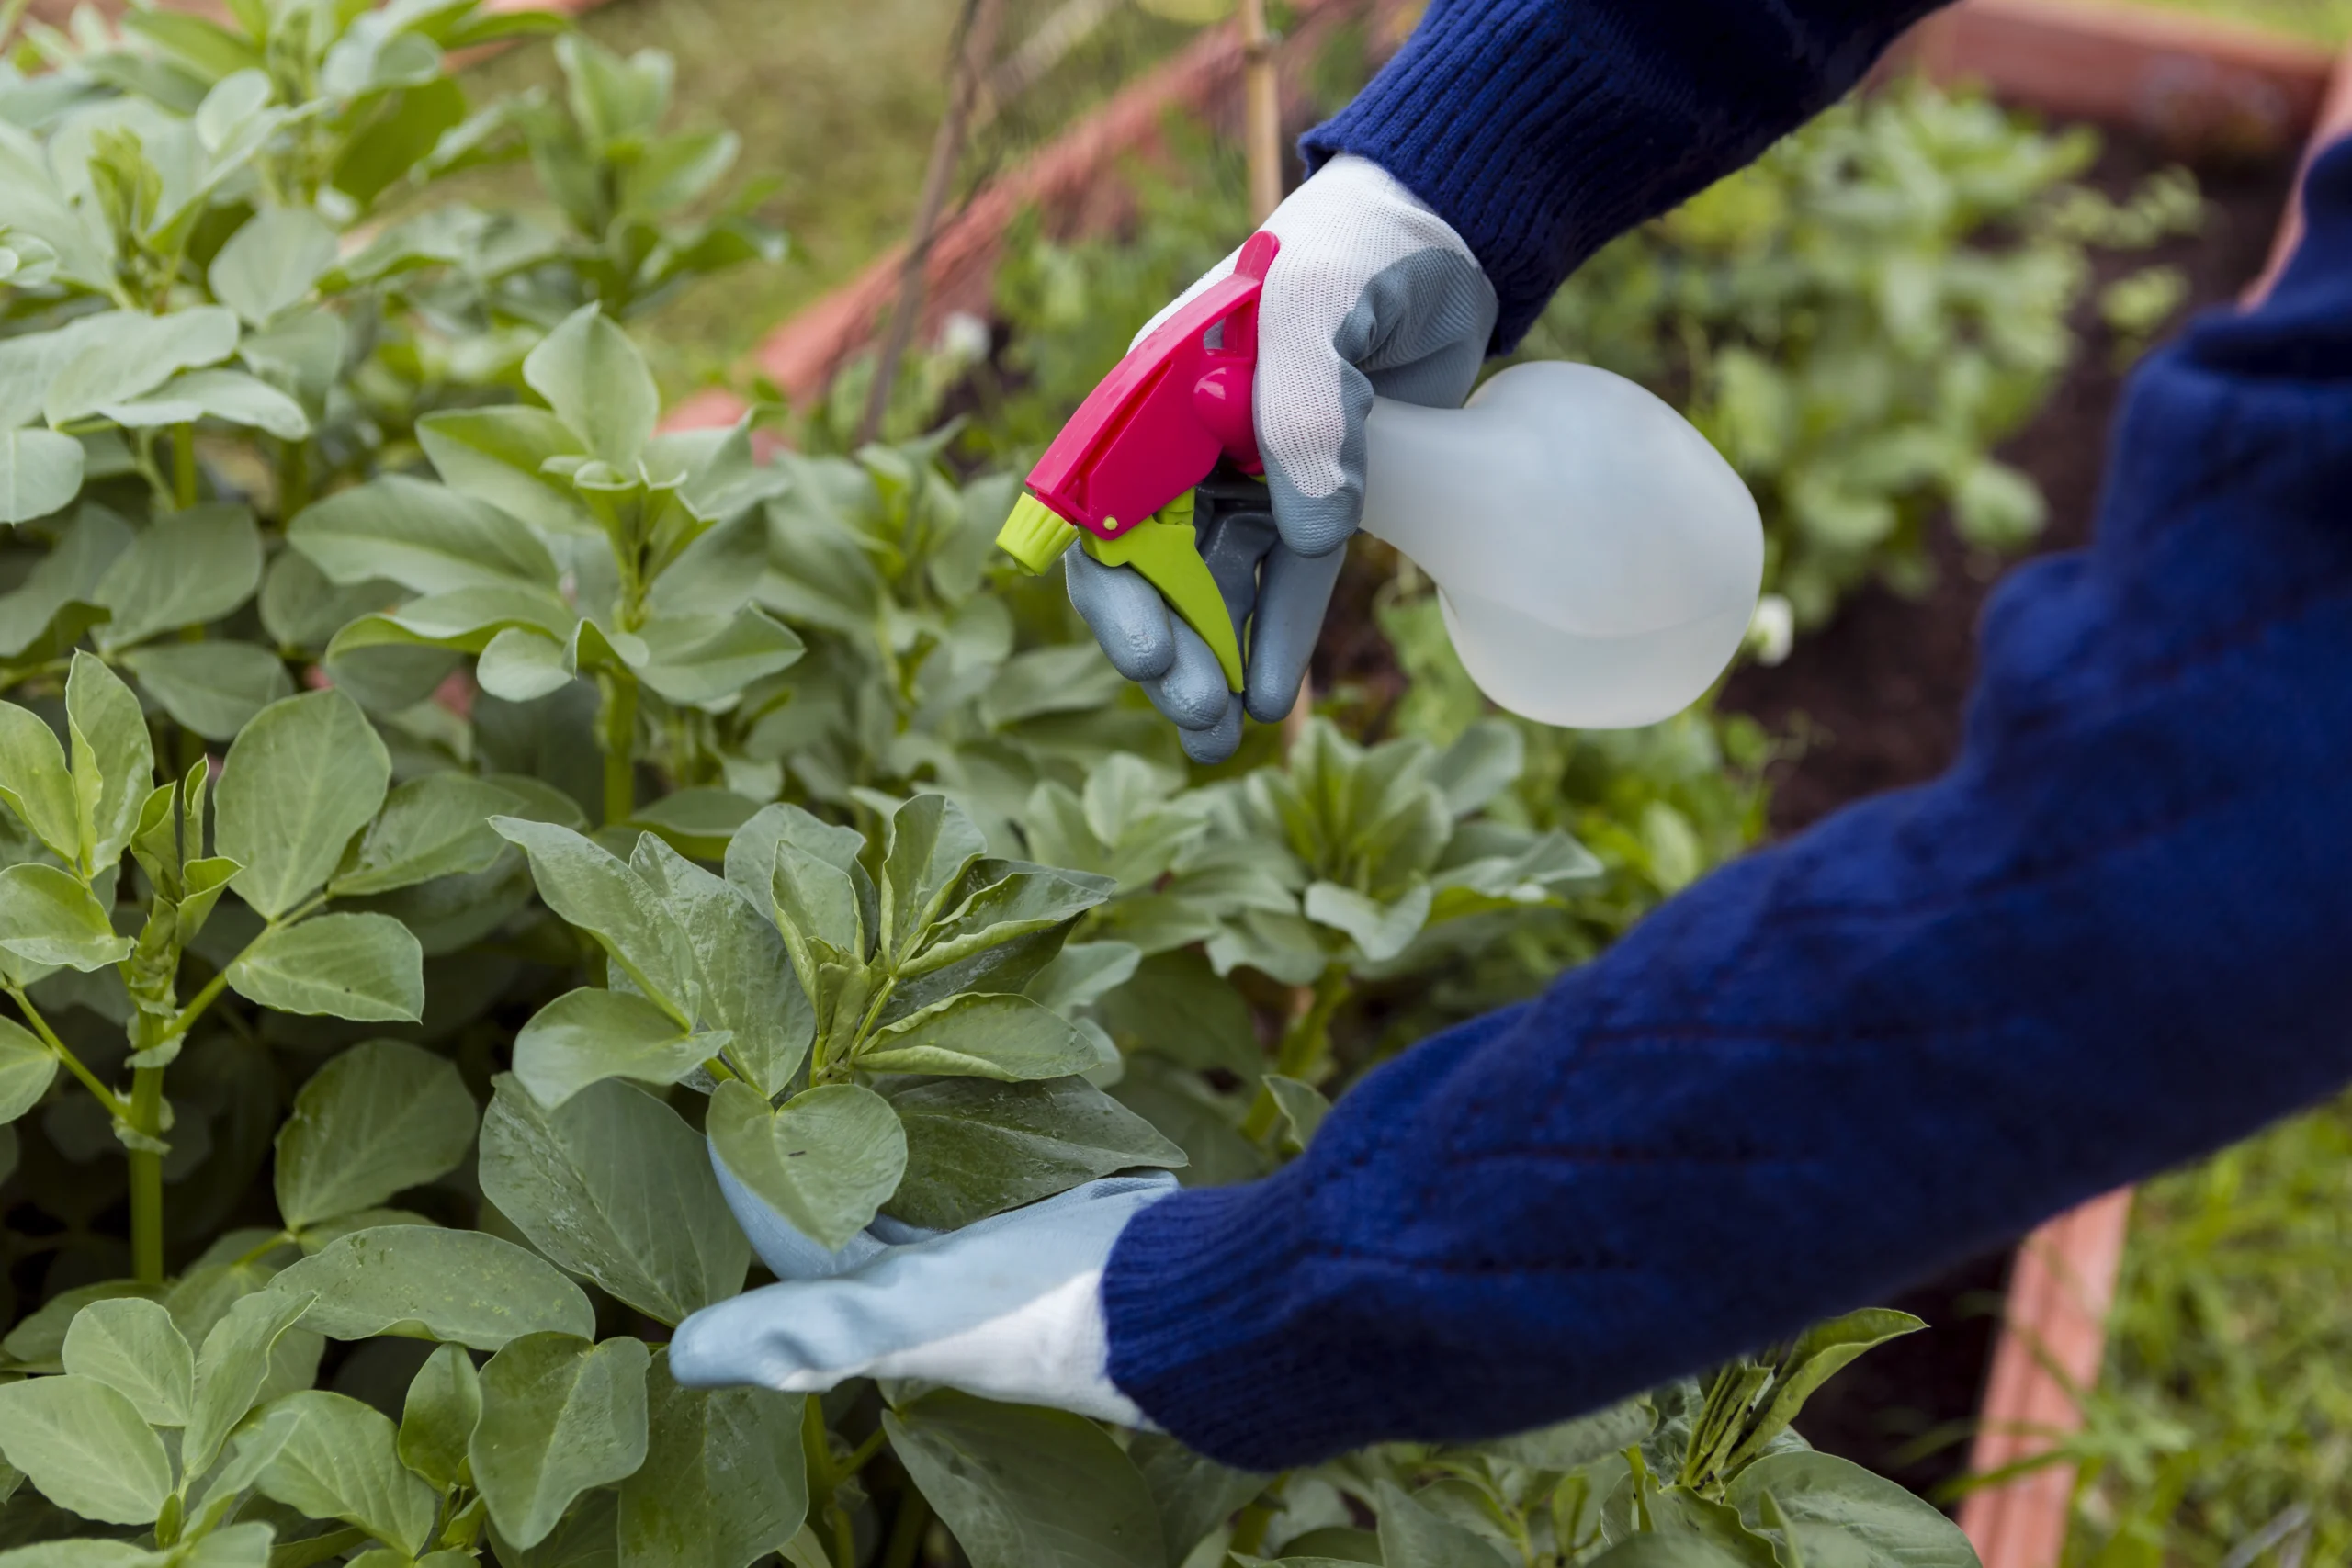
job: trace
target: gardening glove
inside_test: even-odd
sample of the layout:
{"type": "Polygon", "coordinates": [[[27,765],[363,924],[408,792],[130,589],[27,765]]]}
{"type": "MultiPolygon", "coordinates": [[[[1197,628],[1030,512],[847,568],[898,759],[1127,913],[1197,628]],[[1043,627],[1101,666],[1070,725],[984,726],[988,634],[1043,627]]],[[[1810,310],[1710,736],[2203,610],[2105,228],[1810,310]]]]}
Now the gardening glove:
{"type": "Polygon", "coordinates": [[[757,1385],[787,1393],[820,1393],[854,1377],[919,1380],[1006,1402],[1051,1406],[1133,1427],[1149,1426],[1142,1413],[1110,1380],[1100,1280],[1117,1237],[1134,1213],[1177,1190],[1167,1172],[1098,1179],[1037,1203],[940,1235],[883,1224],[842,1250],[863,1256],[835,1274],[814,1277],[803,1272],[811,1256],[831,1258],[723,1172],[720,1178],[752,1244],[783,1281],[696,1312],[681,1324],[669,1349],[672,1374],[685,1386],[757,1385]]]}
{"type": "MultiPolygon", "coordinates": [[[[1106,566],[1075,549],[1064,556],[1071,601],[1122,675],[1141,684],[1157,707],[1181,728],[1186,754],[1204,763],[1225,760],[1238,745],[1242,711],[1263,723],[1279,722],[1293,707],[1363,502],[1366,419],[1374,395],[1430,406],[1458,407],[1472,389],[1498,318],[1498,297],[1471,252],[1452,228],[1377,164],[1346,153],[1330,161],[1282,204],[1262,227],[1282,241],[1261,295],[1253,415],[1272,506],[1270,524],[1234,517],[1228,528],[1203,525],[1202,550],[1226,595],[1247,649],[1245,693],[1232,696],[1208,644],[1169,610],[1154,588],[1129,568],[1106,566]]],[[[1144,326],[1138,343],[1169,315],[1234,268],[1238,250],[1144,326]]]]}

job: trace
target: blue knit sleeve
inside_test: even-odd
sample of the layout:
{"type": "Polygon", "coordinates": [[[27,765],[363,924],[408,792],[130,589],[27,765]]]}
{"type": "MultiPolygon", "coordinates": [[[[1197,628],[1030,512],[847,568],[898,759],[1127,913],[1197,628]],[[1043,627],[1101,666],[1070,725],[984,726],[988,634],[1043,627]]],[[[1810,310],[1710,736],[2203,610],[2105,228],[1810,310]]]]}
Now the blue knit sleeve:
{"type": "Polygon", "coordinates": [[[2322,159],[2311,181],[2312,234],[2267,307],[2206,320],[2138,372],[2128,396],[2094,546],[2018,570],[1989,603],[1962,757],[1938,782],[1863,803],[1702,880],[1536,1001],[1425,1042],[1343,1097],[1304,1157],[1264,1182],[1182,1193],[1141,1214],[1120,1241],[1103,1281],[1114,1380],[1170,1432],[1229,1462],[1270,1470],[1380,1439],[1474,1438],[1566,1417],[1873,1301],[2090,1196],[2234,1139],[2352,1077],[2352,144],[2322,159]]]}
{"type": "Polygon", "coordinates": [[[1899,32],[1942,0],[1435,0],[1403,50],[1344,110],[1303,139],[1310,166],[1341,152],[1358,153],[1385,167],[1452,224],[1478,258],[1500,297],[1496,347],[1514,344],[1563,279],[1608,239],[1671,207],[1739,166],[1854,85],[1899,32]]]}

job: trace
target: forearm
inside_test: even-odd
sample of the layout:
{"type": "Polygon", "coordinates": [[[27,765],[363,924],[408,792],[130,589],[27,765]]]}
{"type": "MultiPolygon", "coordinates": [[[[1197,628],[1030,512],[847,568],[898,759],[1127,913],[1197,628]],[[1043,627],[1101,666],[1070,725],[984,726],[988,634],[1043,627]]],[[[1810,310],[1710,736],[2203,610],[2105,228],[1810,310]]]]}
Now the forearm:
{"type": "Polygon", "coordinates": [[[2234,1138],[2352,1077],[2352,820],[2336,800],[2352,752],[2352,149],[2314,175],[2312,239],[2265,311],[2205,324],[2142,375],[2130,401],[2096,548],[2021,570],[1994,599],[1962,760],[1935,784],[1872,801],[1702,882],[1535,1003],[1425,1043],[1345,1096],[1305,1157],[1269,1182],[1169,1199],[1129,1228],[1104,1279],[1113,1377],[1155,1420],[1220,1458],[1268,1468],[1388,1438],[1473,1438],[1564,1417],[1861,1304],[2084,1198],[2234,1138]]]}
{"type": "Polygon", "coordinates": [[[1311,161],[1351,151],[1385,166],[1451,224],[1478,257],[1502,300],[1497,346],[1514,344],[1565,276],[1610,238],[1678,203],[1745,163],[1853,85],[1898,33],[1942,0],[1433,0],[1426,17],[1400,52],[1352,104],[1304,139],[1311,161]]]}

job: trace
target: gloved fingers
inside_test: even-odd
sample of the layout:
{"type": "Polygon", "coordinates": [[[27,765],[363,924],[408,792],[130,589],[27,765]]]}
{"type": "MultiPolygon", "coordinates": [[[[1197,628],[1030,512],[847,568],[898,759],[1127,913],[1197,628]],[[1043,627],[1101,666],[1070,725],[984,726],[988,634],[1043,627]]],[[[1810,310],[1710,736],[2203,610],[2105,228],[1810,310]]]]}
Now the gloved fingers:
{"type": "Polygon", "coordinates": [[[1075,546],[1063,555],[1067,587],[1072,604],[1120,675],[1132,682],[1148,682],[1169,675],[1180,654],[1174,622],[1159,592],[1133,569],[1103,565],[1075,546]]]}
{"type": "Polygon", "coordinates": [[[681,1324],[671,1346],[671,1371],[685,1386],[757,1385],[786,1392],[820,1392],[856,1376],[930,1378],[996,1398],[1054,1405],[1114,1419],[1141,1418],[1107,1379],[1098,1281],[1120,1234],[1135,1213],[1173,1191],[1173,1179],[1159,1172],[1104,1179],[926,1241],[886,1249],[839,1278],[795,1280],[754,1291],[695,1313],[681,1324]]]}
{"type": "Polygon", "coordinates": [[[1164,321],[1215,283],[1231,275],[1238,262],[1239,251],[1237,247],[1203,275],[1167,305],[1153,314],[1131,338],[1129,351],[1141,343],[1164,321]]]}
{"type": "Polygon", "coordinates": [[[1164,675],[1140,682],[1147,695],[1164,716],[1183,730],[1205,730],[1221,723],[1227,713],[1230,694],[1222,664],[1204,639],[1182,619],[1171,617],[1175,656],[1164,675]]]}
{"type": "Polygon", "coordinates": [[[868,1261],[886,1249],[886,1240],[862,1232],[838,1251],[831,1251],[797,1229],[732,1174],[714,1145],[709,1146],[710,1163],[729,1208],[763,1263],[781,1280],[815,1280],[841,1275],[868,1261]]]}
{"type": "Polygon", "coordinates": [[[1204,728],[1179,729],[1181,747],[1191,761],[1203,765],[1214,765],[1230,759],[1238,750],[1241,739],[1244,703],[1240,694],[1228,694],[1225,711],[1216,723],[1204,728]]]}
{"type": "Polygon", "coordinates": [[[1262,571],[1249,646],[1245,694],[1248,715],[1261,723],[1278,723],[1291,712],[1307,671],[1346,553],[1343,544],[1317,556],[1303,556],[1283,545],[1268,553],[1262,571]]]}

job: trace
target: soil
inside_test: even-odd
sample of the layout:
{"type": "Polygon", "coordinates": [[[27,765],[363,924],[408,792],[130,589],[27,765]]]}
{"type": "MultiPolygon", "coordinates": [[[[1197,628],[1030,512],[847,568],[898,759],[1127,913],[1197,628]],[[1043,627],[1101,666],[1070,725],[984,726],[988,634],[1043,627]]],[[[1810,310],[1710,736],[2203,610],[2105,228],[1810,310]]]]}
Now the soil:
{"type": "MultiPolygon", "coordinates": [[[[1973,678],[1976,621],[1997,570],[1968,558],[1948,530],[1938,530],[1936,586],[1917,600],[1871,587],[1848,599],[1833,624],[1803,640],[1782,666],[1743,668],[1727,685],[1724,703],[1806,743],[1776,774],[1770,815],[1774,834],[1793,833],[1850,800],[1932,778],[1958,751],[1963,705],[1973,678]]],[[[2006,1251],[1973,1260],[1890,1303],[1927,1319],[1929,1329],[1871,1352],[1840,1375],[1809,1404],[1800,1427],[1814,1443],[1928,1494],[1964,1471],[1971,1429],[1991,1354],[2009,1257],[2006,1251]]],[[[2123,381],[2086,307],[2081,328],[2086,349],[2039,418],[2001,454],[2034,477],[2050,503],[2050,523],[2036,553],[2079,547],[2090,538],[2110,425],[2123,381]]],[[[2100,282],[2157,260],[2182,269],[2195,306],[2228,304],[2261,269],[2291,180],[2288,164],[2197,169],[2210,209],[2203,231],[2148,252],[2100,258],[2100,282]]],[[[2117,197],[2169,160],[2154,146],[2111,135],[2091,181],[2117,197]]]]}

